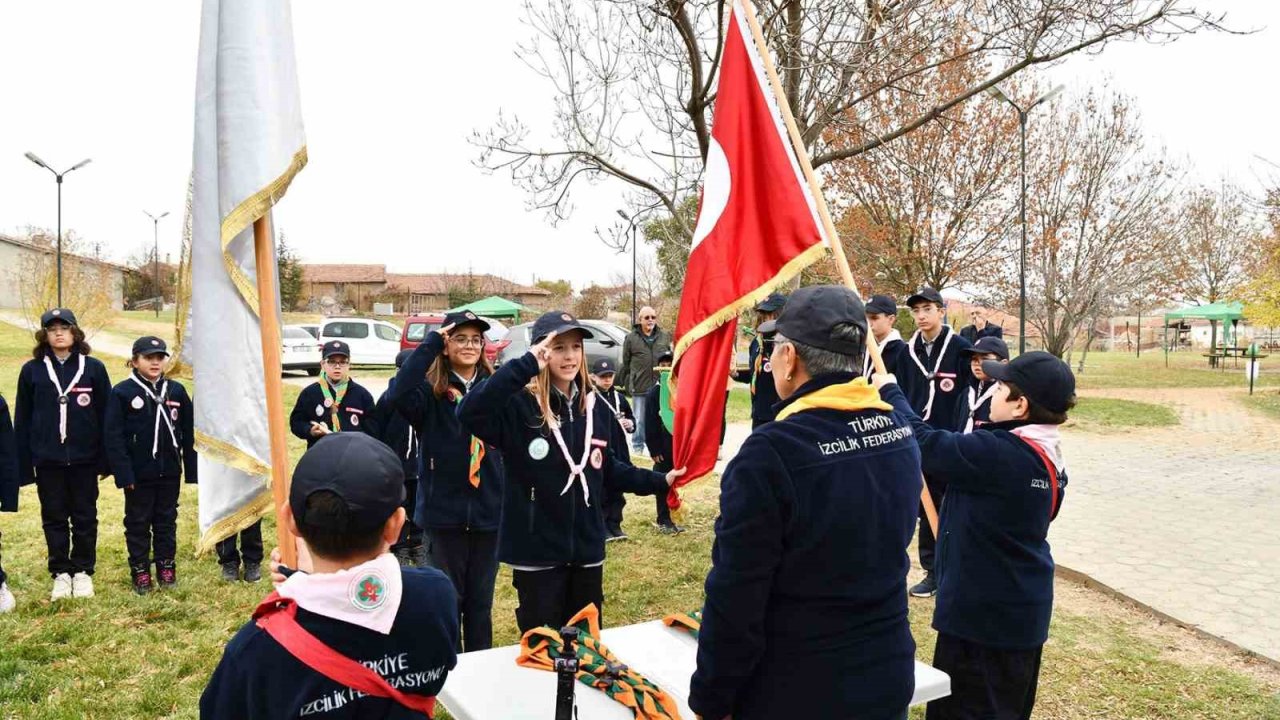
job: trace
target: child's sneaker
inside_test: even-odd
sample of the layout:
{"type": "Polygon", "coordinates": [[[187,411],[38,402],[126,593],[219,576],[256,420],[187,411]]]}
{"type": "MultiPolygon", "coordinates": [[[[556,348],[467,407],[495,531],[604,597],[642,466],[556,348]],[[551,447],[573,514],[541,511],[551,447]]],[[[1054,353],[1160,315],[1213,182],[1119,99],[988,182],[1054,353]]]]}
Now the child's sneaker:
{"type": "Polygon", "coordinates": [[[176,586],[176,566],[171,562],[167,562],[162,564],[157,563],[157,572],[160,588],[172,588],[176,586]]]}
{"type": "Polygon", "coordinates": [[[7,586],[7,583],[0,583],[0,614],[7,613],[13,611],[16,606],[16,602],[15,598],[7,586]]]}
{"type": "Polygon", "coordinates": [[[76,598],[89,598],[94,596],[94,589],[92,577],[84,572],[78,572],[72,578],[72,596],[76,598]]]}
{"type": "Polygon", "coordinates": [[[237,582],[240,578],[240,566],[238,561],[225,563],[221,564],[221,577],[223,581],[230,582],[237,582]]]}
{"type": "Polygon", "coordinates": [[[261,564],[247,564],[244,569],[244,573],[243,578],[246,583],[254,583],[258,582],[262,579],[261,568],[261,564]]]}
{"type": "Polygon", "coordinates": [[[139,595],[144,595],[150,592],[153,588],[152,577],[149,568],[140,568],[132,570],[132,581],[133,591],[139,595]]]}
{"type": "Polygon", "coordinates": [[[51,595],[51,600],[56,601],[72,597],[73,589],[73,584],[71,576],[66,573],[58,573],[53,580],[53,587],[51,595]]]}

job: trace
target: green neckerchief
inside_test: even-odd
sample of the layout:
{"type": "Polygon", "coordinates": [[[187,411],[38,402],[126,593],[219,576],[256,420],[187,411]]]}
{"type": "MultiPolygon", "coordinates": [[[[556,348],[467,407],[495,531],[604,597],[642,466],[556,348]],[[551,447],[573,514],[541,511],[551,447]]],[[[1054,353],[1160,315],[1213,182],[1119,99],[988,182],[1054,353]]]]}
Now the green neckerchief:
{"type": "Polygon", "coordinates": [[[337,385],[336,390],[336,397],[331,389],[329,380],[326,376],[320,383],[325,400],[329,402],[329,406],[331,414],[332,429],[335,431],[341,431],[341,426],[339,416],[339,407],[344,399],[350,383],[350,378],[337,385]]]}

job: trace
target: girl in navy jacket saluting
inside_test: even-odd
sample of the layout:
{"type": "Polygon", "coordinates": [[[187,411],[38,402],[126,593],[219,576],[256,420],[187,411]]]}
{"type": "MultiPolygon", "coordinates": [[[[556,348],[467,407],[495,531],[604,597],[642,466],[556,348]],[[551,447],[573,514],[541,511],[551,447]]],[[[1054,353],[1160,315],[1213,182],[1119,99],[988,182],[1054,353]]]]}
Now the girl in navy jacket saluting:
{"type": "Polygon", "coordinates": [[[19,373],[15,417],[19,479],[22,486],[36,482],[48,555],[48,568],[53,578],[52,600],[94,596],[92,577],[96,562],[98,477],[109,473],[102,440],[104,420],[111,383],[104,364],[89,356],[90,348],[70,309],[58,308],[43,313],[32,360],[26,362],[19,373]]]}
{"type": "Polygon", "coordinates": [[[106,414],[105,441],[107,456],[117,486],[125,491],[124,525],[128,559],[134,591],[141,595],[152,590],[152,549],[160,587],[173,587],[176,583],[177,517],[181,478],[185,472],[186,483],[197,483],[197,455],[194,447],[193,406],[184,386],[165,377],[163,371],[169,355],[165,342],[158,337],[149,336],[136,339],[132,349],[130,377],[112,388],[106,414]]]}
{"type": "Polygon", "coordinates": [[[532,327],[533,346],[527,354],[503,365],[494,376],[471,391],[459,407],[459,418],[471,432],[500,449],[507,474],[499,535],[499,560],[511,565],[519,603],[515,618],[522,633],[543,624],[558,628],[587,604],[603,605],[602,568],[605,557],[605,529],[602,509],[606,485],[644,496],[666,492],[671,482],[684,473],[683,469],[663,474],[622,464],[608,451],[612,413],[591,393],[582,342],[593,335],[566,312],[553,311],[540,317],[532,327]]]}
{"type": "Polygon", "coordinates": [[[492,604],[498,565],[498,536],[503,494],[503,467],[499,449],[472,435],[458,420],[458,406],[474,387],[493,373],[484,355],[484,333],[491,326],[471,312],[448,313],[440,331],[430,333],[405,361],[388,389],[388,398],[416,432],[421,444],[421,468],[414,521],[427,531],[431,565],[448,575],[458,593],[462,632],[461,643],[464,653],[492,647],[492,604]]]}

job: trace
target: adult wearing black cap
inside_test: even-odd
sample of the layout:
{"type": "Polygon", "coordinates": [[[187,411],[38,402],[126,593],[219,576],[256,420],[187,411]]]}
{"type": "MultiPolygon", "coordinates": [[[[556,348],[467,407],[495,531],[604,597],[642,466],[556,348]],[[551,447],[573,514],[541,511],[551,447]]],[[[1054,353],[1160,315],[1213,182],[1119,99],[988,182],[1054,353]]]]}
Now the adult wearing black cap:
{"type": "Polygon", "coordinates": [[[996,381],[985,374],[982,368],[983,362],[990,361],[1009,363],[1009,348],[1001,338],[990,336],[985,336],[978,339],[975,345],[962,351],[969,361],[969,380],[966,385],[964,401],[959,407],[961,414],[958,424],[960,429],[967,433],[990,422],[990,401],[996,389],[996,381]]]}
{"type": "Polygon", "coordinates": [[[553,311],[540,316],[531,329],[533,345],[525,355],[507,363],[464,398],[458,416],[470,432],[500,449],[507,474],[499,535],[499,559],[511,566],[519,603],[515,616],[521,632],[543,625],[559,627],[589,603],[603,607],[602,568],[605,558],[604,494],[607,486],[642,495],[662,494],[684,470],[663,474],[622,464],[608,450],[613,415],[590,389],[582,341],[593,334],[568,313],[553,311]]]}
{"type": "Polygon", "coordinates": [[[176,585],[177,518],[181,481],[184,475],[187,483],[197,483],[197,454],[194,448],[193,407],[190,397],[182,384],[164,376],[164,367],[170,356],[165,341],[155,336],[143,336],[134,342],[130,361],[131,375],[112,389],[105,419],[104,441],[111,470],[118,488],[124,490],[124,526],[129,565],[134,591],[141,595],[151,591],[155,576],[162,588],[176,585]],[[151,569],[153,559],[157,573],[153,576],[151,569]]]}
{"type": "MultiPolygon", "coordinates": [[[[917,413],[933,427],[949,430],[959,429],[965,388],[968,383],[968,362],[962,351],[970,345],[946,324],[945,301],[936,289],[924,286],[906,300],[918,329],[907,342],[906,352],[900,360],[896,374],[902,390],[917,413]]],[[[922,581],[910,588],[910,594],[917,597],[930,597],[936,592],[937,584],[934,574],[934,562],[936,541],[922,504],[919,517],[918,552],[920,563],[926,574],[922,581]]],[[[946,493],[946,481],[926,475],[926,482],[936,510],[940,510],[946,493]]]]}
{"type": "MultiPolygon", "coordinates": [[[[895,374],[906,352],[906,345],[896,327],[898,308],[895,300],[889,295],[874,295],[866,302],[866,312],[869,328],[881,350],[881,355],[887,372],[895,374]]],[[[862,371],[863,377],[870,378],[875,371],[869,353],[864,359],[862,371]]]]}
{"type": "Polygon", "coordinates": [[[776,332],[771,360],[781,405],[777,420],[754,430],[727,468],[721,482],[720,508],[689,705],[702,718],[846,717],[879,720],[903,718],[914,689],[914,650],[904,589],[909,563],[905,549],[915,528],[921,460],[905,417],[895,413],[858,372],[862,366],[867,329],[864,306],[855,293],[834,285],[796,290],[774,322],[766,323],[761,331],[776,332]]]}
{"type": "Polygon", "coordinates": [[[1034,704],[1043,645],[1046,640],[1052,611],[1054,563],[1046,537],[1050,522],[1059,512],[1068,478],[1061,453],[1059,428],[1075,403],[1075,380],[1067,364],[1050,354],[1034,350],[1007,363],[983,361],[983,373],[998,382],[991,401],[990,424],[966,434],[938,429],[920,419],[890,376],[876,378],[882,397],[911,420],[927,474],[944,479],[949,487],[946,511],[941,515],[938,574],[940,578],[932,626],[939,632],[933,664],[951,677],[951,696],[928,705],[929,720],[980,718],[1030,718],[1034,704]]]}
{"type": "Polygon", "coordinates": [[[772,351],[772,333],[764,333],[760,331],[761,325],[776,318],[778,313],[786,303],[787,297],[781,293],[773,292],[756,306],[755,335],[749,344],[749,364],[747,369],[735,372],[735,380],[749,384],[751,396],[751,416],[753,429],[774,419],[779,398],[773,384],[772,373],[772,365],[769,358],[772,351]]]}
{"type": "Polygon", "coordinates": [[[350,377],[351,357],[349,345],[341,340],[327,340],[322,347],[322,374],[319,380],[305,388],[299,395],[290,416],[290,428],[295,436],[306,441],[309,449],[321,438],[335,432],[362,432],[377,437],[379,433],[374,412],[376,405],[370,392],[350,377]]]}
{"type": "MultiPolygon", "coordinates": [[[[400,457],[405,475],[406,496],[404,506],[408,516],[400,539],[390,550],[402,564],[417,567],[427,562],[424,529],[413,520],[420,472],[420,443],[417,431],[397,409],[390,398],[397,384],[394,377],[389,380],[387,388],[377,400],[374,413],[379,431],[379,438],[400,457]]],[[[406,349],[398,353],[395,359],[395,368],[400,369],[413,351],[406,349]]]]}
{"type": "Polygon", "coordinates": [[[71,309],[55,308],[43,314],[32,358],[19,372],[14,420],[20,482],[24,485],[36,482],[40,501],[42,521],[48,552],[48,569],[53,578],[52,600],[74,597],[92,597],[96,558],[98,477],[109,473],[102,436],[111,383],[105,367],[98,359],[89,357],[90,349],[71,309]]]}
{"type": "Polygon", "coordinates": [[[414,513],[416,522],[426,529],[429,562],[450,577],[458,594],[462,629],[461,648],[468,652],[492,647],[492,605],[498,566],[497,549],[505,475],[499,449],[466,429],[459,416],[460,403],[493,373],[484,352],[485,334],[490,324],[468,310],[447,314],[439,331],[429,333],[406,360],[387,391],[389,399],[415,430],[421,445],[421,467],[414,513]]]}

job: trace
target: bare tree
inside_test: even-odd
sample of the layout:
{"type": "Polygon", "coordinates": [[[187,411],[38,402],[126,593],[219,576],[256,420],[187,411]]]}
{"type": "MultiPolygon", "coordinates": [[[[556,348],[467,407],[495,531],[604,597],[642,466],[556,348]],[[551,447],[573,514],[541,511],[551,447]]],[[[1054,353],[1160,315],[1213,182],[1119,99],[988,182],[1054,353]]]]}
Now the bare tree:
{"type": "MultiPolygon", "coordinates": [[[[1182,216],[1180,256],[1182,263],[1180,290],[1184,298],[1197,302],[1213,303],[1229,298],[1242,290],[1249,279],[1247,268],[1258,254],[1262,232],[1254,212],[1255,202],[1243,190],[1224,180],[1216,190],[1203,187],[1192,189],[1185,196],[1182,216]]],[[[1210,348],[1217,345],[1217,322],[1211,320],[1210,348]]]]}

